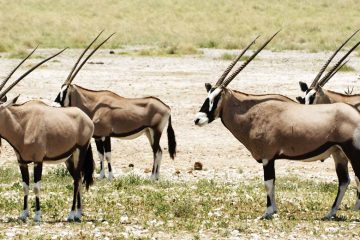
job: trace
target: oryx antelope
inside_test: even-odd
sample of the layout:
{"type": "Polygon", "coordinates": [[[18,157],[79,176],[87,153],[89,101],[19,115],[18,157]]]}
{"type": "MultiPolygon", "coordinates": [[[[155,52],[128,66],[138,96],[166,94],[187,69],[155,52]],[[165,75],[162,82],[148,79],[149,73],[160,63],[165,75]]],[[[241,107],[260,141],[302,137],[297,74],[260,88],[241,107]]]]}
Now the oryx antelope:
{"type": "MultiPolygon", "coordinates": [[[[207,83],[206,88],[208,95],[195,119],[195,125],[203,126],[219,118],[227,129],[249,150],[256,161],[263,164],[265,188],[267,193],[267,207],[263,217],[267,218],[272,216],[277,210],[275,199],[275,160],[282,159],[309,161],[321,160],[326,158],[336,149],[340,148],[349,159],[358,178],[360,177],[360,115],[358,111],[349,105],[342,103],[306,106],[293,102],[284,96],[272,94],[268,95],[253,95],[233,90],[226,87],[244,67],[271,41],[276,34],[266,42],[246,61],[226,79],[227,74],[253,42],[243,51],[227,69],[214,86],[207,83]]],[[[327,217],[335,216],[342,197],[337,197],[333,206],[327,217]]],[[[355,205],[360,206],[360,185],[358,181],[358,198],[355,205]]]]}
{"type": "Polygon", "coordinates": [[[345,45],[350,39],[354,37],[356,33],[360,32],[360,28],[348,38],[330,57],[321,69],[309,87],[306,83],[301,81],[299,82],[300,88],[304,93],[304,97],[299,96],[296,98],[300,103],[305,104],[323,104],[339,102],[344,102],[350,104],[354,106],[360,111],[360,95],[352,95],[344,94],[324,89],[323,88],[326,83],[348,62],[343,62],[350,54],[353,51],[360,45],[360,42],[356,43],[335,65],[331,68],[327,74],[321,78],[326,69],[336,55],[345,45]]]}
{"type": "Polygon", "coordinates": [[[94,136],[100,160],[100,178],[105,178],[104,161],[105,158],[107,162],[109,172],[108,177],[110,181],[113,177],[111,162],[111,150],[110,137],[114,137],[124,139],[134,139],[145,133],[148,138],[152,148],[154,160],[151,178],[157,180],[159,177],[159,173],[162,156],[162,151],[160,145],[160,138],[167,123],[168,149],[171,158],[174,159],[176,152],[176,143],[174,131],[171,122],[171,114],[170,107],[157,98],[153,97],[137,98],[125,98],[107,90],[99,91],[89,90],[71,83],[81,68],[96,50],[110,38],[111,36],[97,46],[83,61],[77,69],[77,66],[83,56],[100,35],[100,33],[89,45],[80,56],[63,85],[55,100],[62,106],[76,106],[86,113],[92,120],[95,127],[94,136]]]}
{"type": "MultiPolygon", "coordinates": [[[[74,188],[73,200],[71,210],[67,220],[80,220],[82,212],[81,197],[81,179],[85,183],[87,190],[93,182],[94,163],[90,143],[91,138],[95,127],[89,117],[77,108],[61,108],[51,107],[39,101],[34,100],[22,104],[14,105],[17,97],[0,105],[0,136],[6,140],[14,149],[16,153],[23,181],[24,201],[23,211],[20,216],[20,220],[25,220],[29,217],[28,199],[30,178],[28,168],[28,163],[34,163],[34,178],[35,210],[34,221],[41,221],[40,198],[40,185],[43,163],[57,163],[61,160],[66,162],[66,166],[74,180],[73,184],[74,188]]],[[[0,99],[14,87],[19,81],[36,68],[45,62],[60,54],[66,49],[44,60],[29,70],[7,88],[0,93],[0,99]]],[[[5,82],[10,78],[8,77],[5,82]]]]}
{"type": "MultiPolygon", "coordinates": [[[[339,102],[343,102],[351,105],[360,110],[360,95],[348,95],[324,89],[324,85],[332,78],[341,67],[345,65],[344,61],[352,51],[356,49],[360,43],[355,44],[329,71],[325,76],[321,77],[333,59],[336,55],[342,48],[359,30],[358,30],[350,36],[329,58],[314,79],[309,89],[306,83],[300,81],[299,83],[301,90],[305,93],[305,97],[297,97],[298,101],[303,104],[326,104],[339,102]]],[[[348,169],[348,160],[343,151],[339,148],[332,151],[332,156],[334,160],[339,183],[338,187],[338,191],[337,195],[338,205],[336,200],[332,208],[338,207],[350,183],[350,179],[348,169]]],[[[355,207],[355,209],[359,209],[360,205],[358,203],[355,207]]],[[[334,216],[337,209],[333,209],[334,214],[329,214],[334,216]]],[[[358,179],[355,180],[358,182],[358,179]]]]}

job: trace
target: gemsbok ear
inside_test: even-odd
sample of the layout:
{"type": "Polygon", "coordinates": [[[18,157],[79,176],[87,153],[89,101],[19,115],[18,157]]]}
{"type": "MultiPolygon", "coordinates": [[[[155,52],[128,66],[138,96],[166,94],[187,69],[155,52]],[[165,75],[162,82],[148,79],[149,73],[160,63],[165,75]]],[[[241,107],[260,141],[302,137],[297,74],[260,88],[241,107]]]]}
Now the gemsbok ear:
{"type": "Polygon", "coordinates": [[[17,95],[16,97],[8,101],[7,101],[0,106],[4,108],[9,107],[16,103],[20,95],[17,95]]]}
{"type": "Polygon", "coordinates": [[[3,103],[7,101],[7,96],[4,96],[1,100],[0,98],[0,103],[3,103]]]}
{"type": "Polygon", "coordinates": [[[205,83],[205,87],[208,93],[211,89],[212,87],[212,85],[210,83],[205,83]]]}
{"type": "Polygon", "coordinates": [[[301,81],[299,81],[299,86],[300,84],[301,91],[306,92],[308,89],[308,87],[306,83],[301,81]]]}

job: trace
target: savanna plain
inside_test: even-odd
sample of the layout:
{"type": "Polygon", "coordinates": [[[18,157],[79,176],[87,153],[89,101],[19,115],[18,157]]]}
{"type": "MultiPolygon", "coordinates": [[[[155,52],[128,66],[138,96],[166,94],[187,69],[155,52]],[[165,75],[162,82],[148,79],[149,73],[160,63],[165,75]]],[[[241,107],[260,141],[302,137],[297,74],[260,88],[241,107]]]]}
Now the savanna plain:
{"type": "MultiPolygon", "coordinates": [[[[117,32],[116,36],[90,59],[74,81],[77,85],[96,90],[109,89],[125,97],[157,96],[172,108],[172,121],[178,145],[177,155],[174,161],[168,157],[166,133],[162,136],[163,157],[159,181],[149,181],[152,164],[152,150],[145,136],[132,140],[112,140],[112,158],[115,180],[99,180],[83,195],[85,215],[80,223],[66,223],[66,217],[69,211],[72,194],[72,181],[64,165],[45,165],[41,189],[42,223],[34,223],[31,218],[25,223],[18,220],[23,198],[21,179],[14,152],[9,144],[3,143],[0,159],[0,237],[6,239],[227,239],[297,239],[360,238],[360,213],[352,211],[356,196],[354,173],[350,171],[351,182],[336,219],[329,221],[322,220],[336,197],[337,179],[332,158],[323,162],[303,163],[281,160],[276,162],[276,196],[279,212],[272,220],[259,220],[266,207],[266,197],[262,177],[262,165],[253,160],[249,153],[218,120],[202,128],[194,126],[193,118],[206,97],[204,82],[214,83],[238,51],[257,35],[262,34],[260,41],[282,27],[282,31],[274,40],[228,87],[253,94],[279,93],[294,98],[301,94],[298,81],[311,82],[332,50],[345,38],[358,28],[360,5],[353,1],[191,1],[103,1],[99,3],[84,1],[30,1],[0,1],[0,31],[2,35],[0,42],[0,78],[4,78],[30,49],[39,43],[41,49],[15,74],[14,79],[42,59],[66,46],[72,47],[55,59],[40,67],[14,88],[10,95],[21,94],[18,103],[38,98],[51,105],[81,50],[101,29],[117,32]],[[197,171],[193,169],[195,161],[203,163],[203,170],[197,171]],[[334,13],[346,12],[346,16],[334,13]]],[[[359,80],[360,64],[359,52],[354,51],[346,67],[327,84],[327,88],[342,92],[350,86],[355,94],[360,92],[359,80]]],[[[34,207],[34,193],[30,191],[30,205],[34,207]]],[[[92,141],[95,161],[98,168],[98,157],[92,141]]]]}

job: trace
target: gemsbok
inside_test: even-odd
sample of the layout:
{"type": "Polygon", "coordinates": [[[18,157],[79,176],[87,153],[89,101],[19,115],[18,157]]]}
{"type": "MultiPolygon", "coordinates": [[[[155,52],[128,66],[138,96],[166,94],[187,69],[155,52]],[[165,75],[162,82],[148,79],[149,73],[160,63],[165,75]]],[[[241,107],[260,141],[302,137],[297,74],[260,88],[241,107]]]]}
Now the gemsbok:
{"type": "Polygon", "coordinates": [[[306,83],[301,81],[299,82],[300,88],[304,93],[304,97],[299,96],[296,98],[299,103],[306,104],[323,104],[339,102],[344,102],[354,106],[360,111],[360,95],[352,95],[344,94],[324,89],[323,88],[326,83],[348,62],[343,61],[360,45],[360,41],[352,47],[321,79],[321,77],[333,59],[337,54],[345,45],[350,39],[354,37],[356,33],[360,32],[360,28],[348,38],[330,57],[321,69],[309,87],[306,83]]]}
{"type": "MultiPolygon", "coordinates": [[[[33,100],[22,104],[15,104],[18,96],[0,105],[0,123],[2,127],[0,130],[0,136],[3,138],[13,147],[17,157],[22,177],[22,183],[24,194],[24,201],[23,210],[19,218],[24,221],[29,217],[28,199],[30,180],[28,164],[34,163],[34,178],[35,210],[34,221],[41,221],[40,198],[40,185],[43,163],[56,163],[65,161],[67,168],[74,180],[73,184],[74,188],[72,205],[70,213],[67,221],[80,220],[82,213],[80,180],[85,184],[87,190],[93,182],[94,163],[90,143],[91,138],[95,127],[89,117],[77,108],[58,108],[49,106],[40,101],[33,100]]],[[[0,94],[0,100],[23,78],[38,67],[61,53],[66,49],[40,62],[25,73],[4,90],[0,94]]],[[[9,78],[11,74],[4,81],[0,88],[0,92],[9,78]]],[[[33,50],[24,61],[34,52],[33,50]]],[[[20,67],[21,63],[16,68],[20,67]]]]}
{"type": "MultiPolygon", "coordinates": [[[[321,77],[333,59],[349,40],[354,37],[358,30],[350,36],[329,58],[322,67],[314,79],[309,88],[305,82],[299,82],[300,87],[306,96],[303,97],[299,96],[296,98],[300,104],[327,104],[339,102],[343,102],[352,105],[358,110],[360,110],[360,95],[354,95],[344,94],[324,89],[324,85],[348,62],[343,62],[349,55],[353,51],[357,48],[360,42],[354,45],[329,71],[325,76],[321,77]]],[[[333,211],[336,211],[350,183],[350,179],[348,169],[348,159],[341,148],[333,150],[332,156],[334,160],[339,183],[338,188],[337,199],[340,201],[334,203],[333,207],[333,211]]],[[[356,210],[360,208],[360,202],[354,206],[356,210]]],[[[349,88],[347,93],[350,93],[349,88]]]]}
{"type": "MultiPolygon", "coordinates": [[[[334,150],[340,148],[350,160],[357,178],[360,178],[360,113],[351,106],[343,103],[307,106],[296,103],[283,96],[275,94],[259,95],[254,95],[228,89],[228,85],[267,44],[275,37],[276,33],[245,61],[242,65],[226,78],[233,67],[245,52],[254,42],[244,49],[225,71],[214,86],[208,83],[205,84],[208,95],[195,118],[195,124],[202,127],[220,117],[223,124],[250,152],[256,161],[263,164],[265,189],[267,193],[267,206],[263,218],[270,218],[277,210],[275,199],[275,160],[282,159],[305,161],[313,161],[326,159],[334,150]]],[[[333,207],[325,218],[332,218],[335,214],[341,200],[337,195],[333,207]]],[[[358,182],[356,206],[360,205],[360,186],[358,182]]]]}
{"type": "Polygon", "coordinates": [[[75,77],[85,63],[112,35],[98,45],[82,62],[77,69],[78,64],[85,53],[98,38],[102,32],[87,46],[73,67],[69,75],[62,86],[60,91],[55,100],[58,103],[62,106],[72,106],[80,108],[83,111],[91,118],[95,127],[94,136],[100,160],[100,178],[105,178],[104,159],[108,162],[108,179],[112,181],[113,175],[113,170],[111,164],[111,146],[110,137],[114,137],[124,139],[134,139],[145,133],[152,147],[154,161],[152,171],[151,179],[158,180],[162,154],[160,143],[160,138],[167,123],[168,149],[171,158],[174,159],[176,152],[176,141],[174,132],[171,121],[171,112],[170,107],[157,98],[152,96],[143,98],[127,98],[120,96],[113,92],[105,90],[99,91],[90,90],[71,83],[75,77]]]}

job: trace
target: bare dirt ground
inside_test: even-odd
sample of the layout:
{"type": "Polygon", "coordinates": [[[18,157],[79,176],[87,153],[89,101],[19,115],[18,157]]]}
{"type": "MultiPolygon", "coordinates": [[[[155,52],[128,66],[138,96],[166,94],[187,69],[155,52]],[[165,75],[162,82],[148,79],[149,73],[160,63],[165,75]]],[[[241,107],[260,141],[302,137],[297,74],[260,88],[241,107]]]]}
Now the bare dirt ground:
{"type": "MultiPolygon", "coordinates": [[[[252,159],[251,155],[242,144],[238,142],[218,119],[209,125],[202,128],[196,127],[193,122],[194,115],[198,111],[206,97],[204,82],[215,83],[222,72],[230,62],[217,59],[225,52],[234,52],[222,50],[203,50],[204,54],[200,56],[170,57],[144,57],[109,54],[109,50],[101,50],[90,61],[81,71],[73,83],[95,90],[109,89],[122,96],[134,98],[152,95],[159,98],[172,108],[172,119],[177,141],[177,157],[173,162],[167,153],[167,139],[165,131],[161,141],[164,152],[161,169],[161,177],[167,179],[195,180],[203,177],[210,178],[214,177],[226,181],[231,181],[238,178],[247,178],[262,177],[262,166],[252,159]],[[188,173],[196,161],[202,162],[206,171],[188,173]],[[180,171],[180,175],[175,175],[176,170],[180,171]]],[[[329,53],[305,53],[296,51],[274,52],[264,51],[230,84],[230,88],[254,94],[278,93],[294,98],[300,94],[298,81],[302,80],[310,84],[325,60],[329,53]]],[[[67,50],[64,54],[37,70],[15,87],[10,95],[22,94],[18,102],[22,102],[32,99],[42,99],[48,103],[52,102],[80,52],[79,50],[67,50]]],[[[113,151],[112,158],[115,177],[127,172],[129,163],[134,163],[136,172],[150,176],[143,171],[152,167],[152,152],[146,136],[133,140],[112,140],[113,151]]],[[[310,179],[316,179],[322,181],[337,181],[333,161],[329,158],[326,162],[303,163],[288,161],[278,161],[276,165],[277,176],[295,175],[310,179]]],[[[347,86],[354,86],[354,93],[360,93],[360,88],[357,82],[358,72],[339,72],[326,87],[343,92],[347,86]]],[[[15,155],[9,145],[5,142],[0,161],[0,166],[16,165],[15,155]]],[[[4,78],[19,61],[18,59],[7,59],[5,53],[0,60],[0,78],[4,78]]],[[[14,76],[18,76],[41,59],[31,59],[14,76]]],[[[360,58],[353,56],[349,64],[356,69],[360,69],[360,58]]],[[[47,56],[56,50],[39,50],[41,56],[47,56]]],[[[94,151],[96,163],[98,163],[98,156],[94,151]]]]}
{"type": "MultiPolygon", "coordinates": [[[[178,145],[177,158],[173,161],[168,157],[166,131],[161,139],[162,147],[165,148],[161,172],[163,176],[172,175],[177,168],[187,179],[192,177],[185,174],[188,169],[192,168],[196,161],[202,162],[205,168],[217,174],[222,175],[233,168],[249,176],[262,176],[262,166],[254,161],[248,152],[218,120],[202,128],[196,127],[193,122],[194,115],[199,109],[205,99],[206,95],[204,82],[214,83],[230,62],[218,59],[220,55],[226,52],[236,53],[236,51],[214,50],[204,50],[203,56],[169,57],[139,57],[111,55],[108,50],[101,50],[89,62],[98,64],[88,64],[81,70],[74,83],[84,87],[96,90],[109,89],[122,96],[134,98],[152,95],[159,98],[172,108],[172,120],[178,145]]],[[[309,85],[329,53],[305,53],[296,51],[276,52],[263,51],[228,87],[253,94],[279,93],[294,98],[301,93],[297,81],[306,81],[309,85]]],[[[11,95],[22,94],[18,102],[22,102],[32,99],[41,99],[50,104],[56,96],[64,80],[79,54],[80,50],[67,50],[64,54],[32,73],[12,90],[11,95]]],[[[152,154],[150,146],[146,137],[142,136],[134,140],[112,140],[113,151],[112,156],[115,174],[119,175],[132,162],[136,169],[152,168],[152,154]]],[[[336,180],[332,161],[310,163],[303,163],[287,161],[279,161],[277,165],[277,175],[298,174],[308,178],[329,178],[336,180]]],[[[354,93],[360,92],[360,87],[356,84],[358,72],[347,72],[338,74],[328,83],[327,88],[342,92],[349,86],[354,86],[354,93]]],[[[5,77],[19,60],[15,59],[0,58],[1,73],[0,77],[5,77]]],[[[15,157],[9,145],[5,144],[5,152],[0,159],[2,165],[15,163],[15,157]]],[[[14,79],[40,59],[32,59],[14,75],[14,79]]],[[[349,64],[358,70],[360,66],[360,58],[353,56],[349,64]]],[[[47,56],[55,50],[42,50],[38,53],[42,56],[47,56]]]]}

